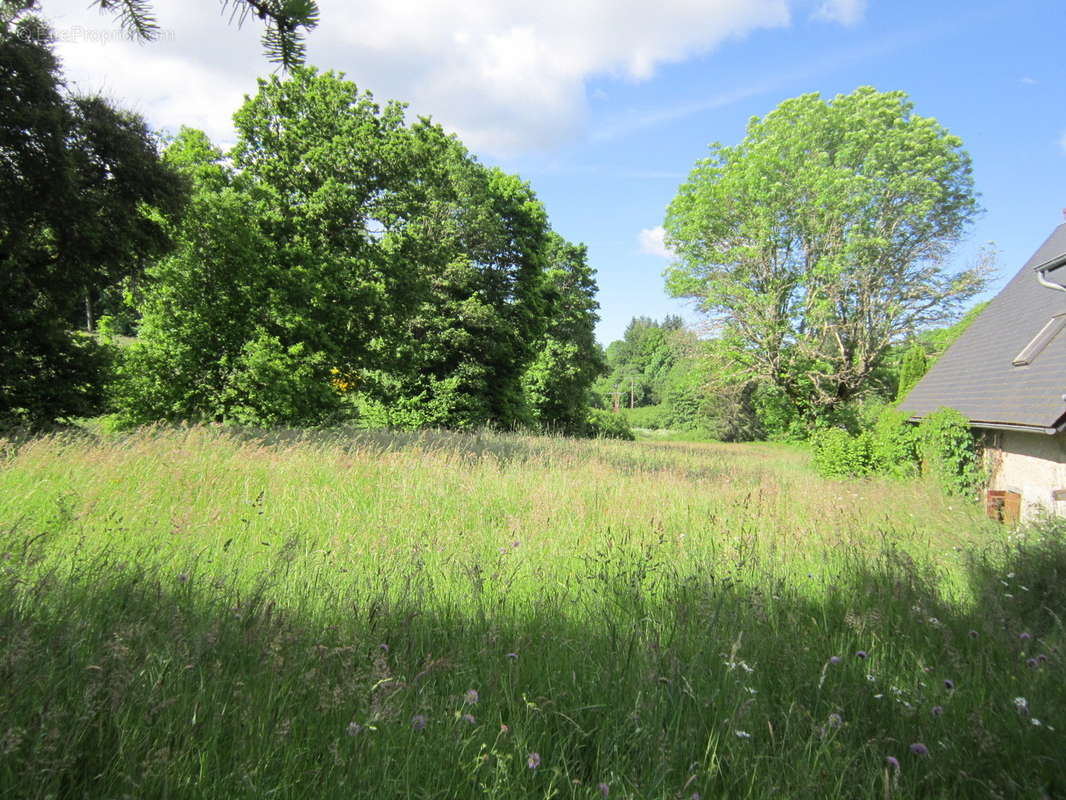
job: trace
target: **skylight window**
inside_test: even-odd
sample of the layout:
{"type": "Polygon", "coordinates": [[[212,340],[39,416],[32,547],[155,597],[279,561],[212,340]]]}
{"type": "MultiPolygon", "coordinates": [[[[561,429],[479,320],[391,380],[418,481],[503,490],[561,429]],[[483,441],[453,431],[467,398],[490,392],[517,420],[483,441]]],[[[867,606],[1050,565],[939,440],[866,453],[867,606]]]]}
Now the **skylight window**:
{"type": "Polygon", "coordinates": [[[1052,317],[1018,355],[1012,361],[1013,366],[1024,366],[1032,363],[1035,359],[1058,334],[1066,325],[1066,314],[1060,314],[1052,317]]]}

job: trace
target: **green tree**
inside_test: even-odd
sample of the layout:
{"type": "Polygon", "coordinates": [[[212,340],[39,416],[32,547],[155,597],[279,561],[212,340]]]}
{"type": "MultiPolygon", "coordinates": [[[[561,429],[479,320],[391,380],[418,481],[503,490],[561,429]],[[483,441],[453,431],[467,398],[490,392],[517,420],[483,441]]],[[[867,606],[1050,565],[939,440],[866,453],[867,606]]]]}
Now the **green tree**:
{"type": "Polygon", "coordinates": [[[928,368],[928,362],[924,348],[916,343],[906,350],[903,356],[900,368],[898,388],[896,397],[897,401],[902,400],[913,387],[921,380],[928,368]]]}
{"type": "Polygon", "coordinates": [[[734,357],[809,421],[828,415],[863,391],[891,345],[920,329],[949,320],[983,285],[981,268],[951,273],[944,259],[977,213],[969,158],[958,139],[932,119],[916,115],[903,92],[880,93],[867,86],[827,102],[815,93],[786,101],[763,119],[753,118],[743,141],[732,148],[713,143],[710,157],[699,162],[669,207],[666,220],[667,242],[679,256],[666,275],[670,294],[698,299],[702,309],[718,321],[734,357]]]}
{"type": "Polygon", "coordinates": [[[589,409],[591,405],[591,385],[605,368],[603,353],[595,340],[595,326],[598,320],[594,271],[587,263],[587,247],[570,243],[557,234],[551,233],[546,258],[547,271],[544,277],[546,331],[536,348],[537,354],[523,377],[523,388],[533,421],[541,427],[580,436],[587,431],[589,409]]]}
{"type": "Polygon", "coordinates": [[[406,127],[400,104],[380,106],[342,77],[299,67],[287,79],[260,80],[259,91],[235,115],[238,137],[229,168],[200,132],[183,131],[165,154],[196,186],[191,212],[176,232],[179,249],[153,269],[138,343],[123,364],[116,398],[128,420],[208,418],[260,425],[320,425],[359,412],[377,424],[464,427],[488,424],[509,427],[529,421],[521,380],[545,331],[545,270],[549,239],[546,212],[527,185],[515,177],[480,165],[456,139],[425,119],[406,127]]]}
{"type": "Polygon", "coordinates": [[[38,425],[99,411],[105,356],[93,340],[71,332],[81,306],[105,288],[141,271],[145,261],[169,247],[163,216],[179,212],[185,196],[184,182],[160,162],[155,142],[140,117],[117,110],[99,97],[68,96],[63,89],[58,63],[51,50],[49,29],[28,12],[32,3],[5,3],[0,10],[0,261],[5,279],[0,285],[0,335],[6,352],[0,366],[0,424],[38,425]]]}
{"type": "Polygon", "coordinates": [[[506,428],[530,422],[522,387],[522,377],[546,328],[544,285],[549,230],[545,210],[528,185],[516,177],[478,164],[458,141],[424,119],[411,128],[406,142],[409,179],[403,182],[382,219],[381,244],[404,281],[392,295],[393,320],[399,323],[383,374],[369,376],[368,391],[376,394],[392,416],[384,419],[393,424],[468,427],[491,424],[506,428]]]}
{"type": "Polygon", "coordinates": [[[138,342],[123,366],[116,399],[128,421],[203,418],[261,425],[313,425],[335,420],[342,413],[346,392],[337,389],[361,370],[379,364],[385,336],[391,332],[395,287],[404,284],[404,265],[382,248],[381,220],[389,220],[388,202],[405,176],[403,109],[396,103],[380,109],[370,96],[336,75],[298,67],[287,79],[260,80],[259,90],[234,116],[238,137],[232,156],[233,170],[222,165],[221,156],[199,132],[183,131],[166,155],[197,185],[190,211],[176,233],[178,251],[153,268],[138,342]]]}
{"type": "Polygon", "coordinates": [[[608,375],[598,384],[598,392],[602,397],[616,391],[622,392],[628,405],[631,399],[633,405],[638,407],[662,402],[664,383],[677,358],[674,337],[676,333],[683,330],[684,324],[680,317],[668,314],[661,322],[642,316],[633,318],[627,326],[622,339],[610,344],[606,352],[608,375]]]}

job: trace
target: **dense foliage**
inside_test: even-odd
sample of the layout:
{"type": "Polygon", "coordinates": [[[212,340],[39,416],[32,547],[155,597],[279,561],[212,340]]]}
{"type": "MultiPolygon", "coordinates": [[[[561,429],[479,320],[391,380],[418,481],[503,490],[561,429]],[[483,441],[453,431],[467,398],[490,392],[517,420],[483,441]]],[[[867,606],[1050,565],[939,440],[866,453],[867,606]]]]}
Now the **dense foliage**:
{"type": "Polygon", "coordinates": [[[980,465],[979,446],[966,418],[954,409],[942,408],[928,415],[917,425],[907,422],[903,413],[891,408],[885,410],[872,429],[852,434],[841,428],[822,429],[811,436],[814,467],[825,477],[858,477],[876,473],[893,477],[910,477],[920,473],[931,475],[947,494],[972,497],[984,478],[980,465]]]}
{"type": "Polygon", "coordinates": [[[159,160],[154,139],[138,116],[117,110],[101,98],[70,95],[65,91],[47,28],[35,17],[21,13],[29,3],[4,3],[0,15],[0,265],[4,278],[0,285],[0,336],[5,350],[0,365],[0,426],[40,426],[62,418],[98,412],[101,406],[103,373],[109,359],[95,341],[72,332],[82,308],[90,308],[95,296],[141,271],[146,260],[166,250],[168,239],[161,215],[178,211],[184,198],[184,183],[159,160]]]}
{"type": "Polygon", "coordinates": [[[516,177],[479,164],[458,141],[425,119],[406,125],[401,104],[376,105],[372,97],[338,75],[300,67],[288,77],[260,81],[259,90],[234,116],[239,138],[228,160],[199,131],[183,130],[165,156],[194,186],[190,212],[175,226],[176,251],[151,268],[138,338],[121,363],[113,398],[124,422],[201,419],[256,425],[320,425],[358,418],[365,424],[398,427],[538,426],[573,434],[588,434],[588,388],[602,367],[592,331],[596,321],[595,282],[583,247],[570,244],[550,230],[545,210],[528,185],[516,177]]]}

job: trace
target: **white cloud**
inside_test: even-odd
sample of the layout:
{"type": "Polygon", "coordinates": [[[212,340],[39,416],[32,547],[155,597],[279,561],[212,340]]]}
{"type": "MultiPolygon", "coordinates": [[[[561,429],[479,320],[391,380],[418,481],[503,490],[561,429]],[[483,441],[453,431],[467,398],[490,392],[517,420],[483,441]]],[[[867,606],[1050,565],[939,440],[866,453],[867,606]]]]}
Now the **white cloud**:
{"type": "Polygon", "coordinates": [[[638,239],[641,252],[647,254],[669,259],[674,259],[677,255],[667,247],[664,240],[665,231],[662,225],[653,228],[643,229],[639,232],[638,239]]]}
{"type": "Polygon", "coordinates": [[[866,6],[866,0],[825,0],[815,12],[815,18],[848,26],[855,25],[863,19],[866,6]]]}
{"type": "Polygon", "coordinates": [[[1037,80],[1029,76],[1024,76],[1019,79],[1019,82],[1025,85],[1034,85],[1039,84],[1037,80]]]}
{"type": "MultiPolygon", "coordinates": [[[[581,131],[588,102],[586,82],[600,75],[639,81],[649,78],[660,64],[677,62],[757,29],[788,26],[792,0],[663,0],[653,5],[641,0],[520,0],[468,0],[464,4],[437,0],[320,0],[321,25],[308,36],[308,61],[322,68],[338,70],[383,101],[392,97],[410,102],[413,113],[429,115],[457,133],[476,151],[503,154],[552,146],[581,131]]],[[[68,76],[86,89],[103,89],[121,104],[144,113],[153,124],[173,127],[182,122],[205,128],[215,139],[230,139],[229,118],[245,93],[255,92],[255,76],[271,71],[258,43],[260,28],[253,18],[239,32],[225,14],[205,14],[204,5],[183,0],[154,0],[153,6],[164,40],[144,46],[104,37],[70,36],[58,46],[68,76]]],[[[83,0],[49,0],[43,8],[59,30],[115,31],[116,23],[83,0]]],[[[862,0],[830,0],[839,20],[861,11],[862,0]]]]}

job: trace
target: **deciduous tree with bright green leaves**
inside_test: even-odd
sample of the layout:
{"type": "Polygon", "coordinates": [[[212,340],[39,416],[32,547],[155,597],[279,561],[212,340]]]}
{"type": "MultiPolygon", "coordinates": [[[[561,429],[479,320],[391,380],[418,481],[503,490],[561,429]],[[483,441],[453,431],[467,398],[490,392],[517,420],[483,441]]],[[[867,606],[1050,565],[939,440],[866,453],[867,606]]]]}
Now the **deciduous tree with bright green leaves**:
{"type": "Polygon", "coordinates": [[[523,389],[533,421],[546,429],[580,435],[586,431],[592,384],[605,368],[603,353],[595,339],[595,326],[598,320],[594,271],[588,264],[586,246],[572,244],[553,232],[549,237],[544,282],[546,331],[536,346],[536,355],[523,377],[523,389]]]}
{"type": "Polygon", "coordinates": [[[581,249],[560,244],[551,234],[545,210],[527,183],[477,162],[455,137],[425,119],[406,126],[400,104],[381,106],[340,76],[300,67],[286,79],[266,79],[235,116],[238,138],[229,166],[201,132],[184,130],[165,155],[195,186],[190,212],[174,232],[180,247],[152,269],[138,341],[123,361],[114,399],[126,421],[205,419],[256,425],[319,425],[360,414],[371,424],[460,428],[491,425],[507,428],[535,421],[568,424],[578,414],[560,397],[566,384],[578,398],[594,377],[590,372],[595,285],[581,249]],[[553,372],[535,394],[523,380],[536,353],[555,341],[553,372]]]}
{"type": "Polygon", "coordinates": [[[765,117],[751,119],[744,141],[734,147],[712,144],[710,157],[699,161],[669,207],[665,224],[668,244],[677,254],[677,262],[667,270],[667,288],[674,296],[689,297],[720,324],[723,340],[755,379],[781,393],[809,421],[824,417],[862,393],[892,344],[920,329],[950,320],[984,286],[981,267],[953,272],[946,259],[977,213],[970,160],[959,139],[933,119],[917,115],[905,94],[863,87],[828,101],[815,93],[787,100],[765,117]]]}

